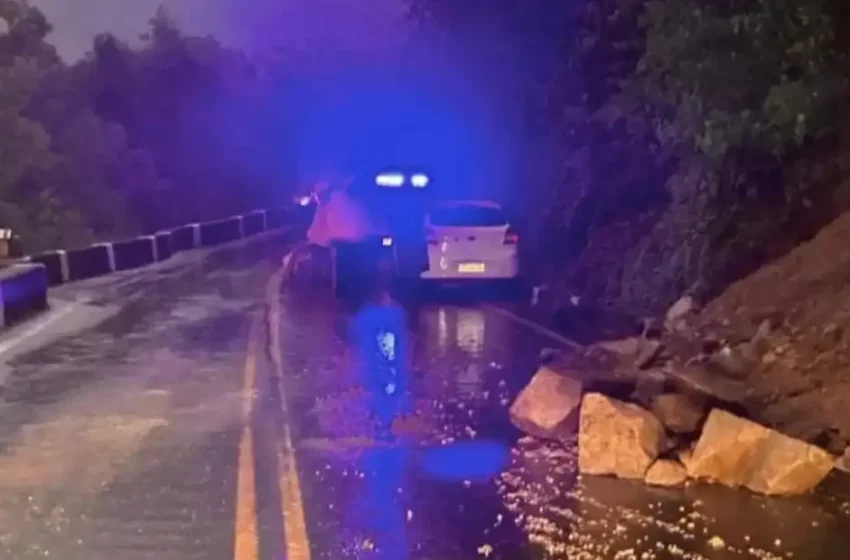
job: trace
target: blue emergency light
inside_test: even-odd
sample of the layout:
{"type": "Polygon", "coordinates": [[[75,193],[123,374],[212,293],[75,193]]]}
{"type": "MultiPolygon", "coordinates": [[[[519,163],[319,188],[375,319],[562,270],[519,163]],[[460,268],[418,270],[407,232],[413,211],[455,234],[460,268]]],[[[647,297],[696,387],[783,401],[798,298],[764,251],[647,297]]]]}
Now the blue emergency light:
{"type": "Polygon", "coordinates": [[[404,186],[405,179],[404,175],[397,173],[385,173],[377,175],[376,179],[376,183],[378,186],[396,188],[404,186]]]}
{"type": "Polygon", "coordinates": [[[394,188],[402,188],[408,180],[411,186],[415,188],[426,188],[430,182],[430,178],[426,174],[420,173],[413,174],[408,179],[404,174],[395,172],[389,173],[381,173],[376,176],[375,180],[377,185],[381,187],[394,188]]]}

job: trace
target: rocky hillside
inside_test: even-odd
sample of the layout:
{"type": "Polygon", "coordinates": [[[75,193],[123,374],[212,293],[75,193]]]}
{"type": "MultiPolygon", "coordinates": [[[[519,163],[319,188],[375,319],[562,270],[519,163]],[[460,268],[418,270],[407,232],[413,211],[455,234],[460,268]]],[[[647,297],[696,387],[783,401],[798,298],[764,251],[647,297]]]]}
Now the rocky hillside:
{"type": "MultiPolygon", "coordinates": [[[[706,346],[724,356],[727,365],[715,370],[746,383],[748,407],[755,417],[788,433],[836,451],[843,449],[850,441],[850,297],[850,213],[846,213],[822,230],[814,239],[731,286],[702,310],[683,320],[681,332],[693,341],[695,336],[706,346]]],[[[693,359],[694,355],[680,354],[679,359],[693,359]]],[[[723,362],[723,358],[711,361],[723,362]]]]}
{"type": "Polygon", "coordinates": [[[650,388],[654,381],[711,397],[768,426],[840,454],[850,443],[850,344],[850,213],[845,213],[821,231],[815,238],[727,288],[720,296],[702,306],[690,297],[683,297],[662,318],[647,326],[642,337],[600,343],[592,350],[618,356],[621,364],[615,369],[637,379],[639,385],[650,388]]]}
{"type": "Polygon", "coordinates": [[[850,262],[850,213],[842,214],[812,240],[733,285],[704,306],[687,295],[675,303],[662,318],[647,321],[642,335],[577,347],[539,370],[511,407],[511,419],[517,427],[536,438],[559,441],[576,450],[580,472],[643,480],[652,485],[679,486],[690,480],[709,480],[766,494],[796,494],[810,491],[834,469],[850,471],[850,262]]]}

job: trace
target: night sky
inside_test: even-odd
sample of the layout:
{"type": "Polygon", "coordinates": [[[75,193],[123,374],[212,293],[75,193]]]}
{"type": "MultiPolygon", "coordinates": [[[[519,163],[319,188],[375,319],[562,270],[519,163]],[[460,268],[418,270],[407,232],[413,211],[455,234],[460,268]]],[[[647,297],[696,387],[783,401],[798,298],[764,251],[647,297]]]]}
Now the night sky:
{"type": "Polygon", "coordinates": [[[147,22],[160,4],[165,4],[185,31],[194,34],[211,34],[228,44],[240,47],[249,52],[263,51],[278,46],[291,47],[311,51],[346,48],[362,53],[386,51],[393,48],[404,34],[403,0],[164,0],[41,0],[29,0],[43,10],[55,28],[51,40],[58,47],[63,58],[69,61],[76,60],[90,50],[93,36],[106,30],[132,43],[146,30],[147,22]]]}

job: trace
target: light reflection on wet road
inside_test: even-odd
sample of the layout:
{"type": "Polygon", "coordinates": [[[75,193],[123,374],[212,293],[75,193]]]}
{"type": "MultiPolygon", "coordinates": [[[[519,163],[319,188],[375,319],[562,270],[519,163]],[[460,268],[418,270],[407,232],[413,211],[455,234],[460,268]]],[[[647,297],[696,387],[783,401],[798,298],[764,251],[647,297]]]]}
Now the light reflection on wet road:
{"type": "MultiPolygon", "coordinates": [[[[374,431],[365,415],[366,399],[358,390],[355,353],[332,334],[310,342],[304,340],[304,321],[313,321],[310,333],[340,333],[333,324],[341,319],[330,311],[319,313],[311,306],[308,318],[285,322],[281,341],[291,376],[287,386],[298,417],[303,419],[297,430],[311,540],[318,558],[378,558],[385,559],[478,558],[478,550],[500,544],[498,557],[535,558],[523,535],[512,525],[492,482],[507,464],[510,446],[516,436],[507,419],[509,400],[533,370],[544,340],[483,309],[429,306],[411,318],[413,406],[417,412],[396,424],[396,443],[375,443],[374,431]],[[520,364],[526,370],[518,376],[515,367],[520,364]]],[[[307,312],[292,306],[290,313],[307,312]]]]}
{"type": "Polygon", "coordinates": [[[715,487],[695,486],[683,491],[648,488],[637,483],[576,475],[574,450],[549,447],[519,436],[508,421],[507,406],[537,366],[541,349],[557,344],[487,306],[463,307],[432,304],[410,314],[410,330],[413,348],[412,387],[415,414],[396,423],[394,442],[378,442],[366,412],[366,397],[360,391],[354,353],[342,342],[342,319],[330,309],[300,300],[285,304],[291,319],[281,327],[288,393],[299,420],[295,430],[314,558],[373,558],[381,560],[463,560],[479,558],[524,559],[561,558],[573,559],[770,558],[843,559],[850,548],[850,499],[839,479],[826,486],[830,495],[792,499],[769,499],[715,487]]]}

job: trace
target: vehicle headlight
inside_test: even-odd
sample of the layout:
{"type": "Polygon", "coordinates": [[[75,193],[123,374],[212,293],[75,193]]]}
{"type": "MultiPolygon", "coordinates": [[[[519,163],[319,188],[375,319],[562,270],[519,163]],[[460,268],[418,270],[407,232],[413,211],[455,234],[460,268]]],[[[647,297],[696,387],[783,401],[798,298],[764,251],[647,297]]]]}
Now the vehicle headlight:
{"type": "Polygon", "coordinates": [[[423,174],[416,174],[411,176],[410,181],[412,186],[416,188],[424,188],[428,186],[430,179],[427,175],[423,174]]]}

